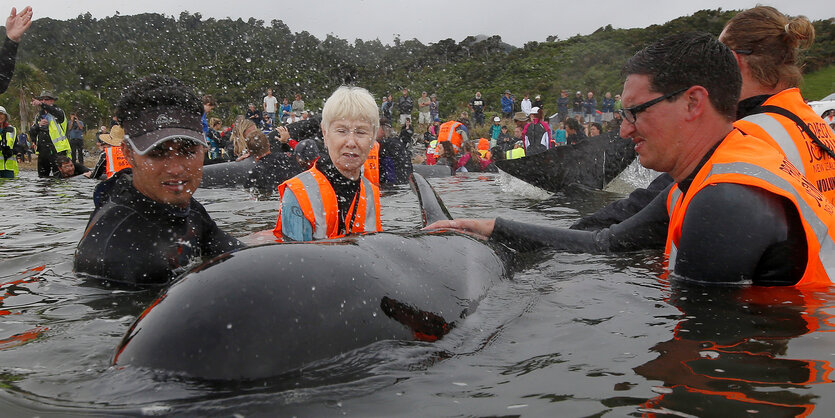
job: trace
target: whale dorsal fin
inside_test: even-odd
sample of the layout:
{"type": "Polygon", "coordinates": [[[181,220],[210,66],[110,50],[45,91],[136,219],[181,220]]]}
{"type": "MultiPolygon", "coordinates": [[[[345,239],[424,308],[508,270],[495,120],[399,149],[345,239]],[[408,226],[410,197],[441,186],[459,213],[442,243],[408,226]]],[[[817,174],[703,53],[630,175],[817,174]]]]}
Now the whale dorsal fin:
{"type": "Polygon", "coordinates": [[[421,208],[423,218],[424,226],[440,220],[448,220],[453,219],[449,213],[443,202],[434,189],[422,175],[413,172],[410,176],[410,183],[412,190],[418,197],[421,208]]]}

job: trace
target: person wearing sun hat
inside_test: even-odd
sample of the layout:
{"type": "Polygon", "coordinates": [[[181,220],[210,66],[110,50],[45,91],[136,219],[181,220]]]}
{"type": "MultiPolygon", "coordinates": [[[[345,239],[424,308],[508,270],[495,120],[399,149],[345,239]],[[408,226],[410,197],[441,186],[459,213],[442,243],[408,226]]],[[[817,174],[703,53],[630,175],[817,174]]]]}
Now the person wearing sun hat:
{"type": "MultiPolygon", "coordinates": [[[[88,276],[131,285],[165,285],[199,261],[242,246],[238,240],[220,230],[203,207],[192,196],[202,179],[203,155],[208,147],[202,132],[201,116],[203,111],[201,100],[192,90],[177,79],[157,75],[147,77],[126,88],[117,106],[117,115],[125,132],[121,150],[131,168],[123,169],[96,187],[93,197],[95,207],[75,254],[74,271],[88,276]]],[[[109,139],[115,144],[113,131],[109,139]]]]}
{"type": "Polygon", "coordinates": [[[121,125],[114,125],[109,133],[104,133],[99,136],[99,140],[103,149],[99,160],[93,170],[84,175],[91,178],[99,178],[105,173],[107,180],[123,169],[131,167],[123,153],[121,146],[124,140],[124,131],[121,125]]]}

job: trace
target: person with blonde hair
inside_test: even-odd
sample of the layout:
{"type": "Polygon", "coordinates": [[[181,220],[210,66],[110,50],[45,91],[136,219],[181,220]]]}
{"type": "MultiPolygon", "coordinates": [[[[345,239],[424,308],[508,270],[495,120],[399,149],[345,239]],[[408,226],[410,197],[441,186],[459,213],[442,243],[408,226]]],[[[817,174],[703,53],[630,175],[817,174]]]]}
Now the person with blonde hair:
{"type": "Polygon", "coordinates": [[[371,94],[365,88],[341,86],[326,101],[323,109],[321,126],[326,152],[310,169],[282,183],[278,188],[280,199],[279,213],[274,233],[281,240],[306,241],[340,237],[349,234],[381,231],[379,188],[363,175],[363,167],[370,152],[376,143],[375,138],[379,125],[378,108],[371,94]]]}

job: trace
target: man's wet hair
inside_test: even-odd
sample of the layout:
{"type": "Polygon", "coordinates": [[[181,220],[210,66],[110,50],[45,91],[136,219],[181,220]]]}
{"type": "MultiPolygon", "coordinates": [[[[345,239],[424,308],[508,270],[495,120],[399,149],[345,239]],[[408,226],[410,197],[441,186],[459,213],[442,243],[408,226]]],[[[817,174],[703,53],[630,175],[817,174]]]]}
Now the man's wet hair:
{"type": "Polygon", "coordinates": [[[178,79],[169,76],[159,75],[152,75],[137,81],[126,88],[116,106],[116,115],[120,121],[129,120],[139,116],[143,111],[157,107],[168,107],[179,108],[188,113],[196,113],[202,115],[203,111],[201,98],[197,96],[193,90],[178,79]]]}
{"type": "Polygon", "coordinates": [[[57,156],[55,161],[56,165],[60,166],[69,162],[70,164],[72,161],[69,157],[62,155],[58,155],[60,156],[57,156]]]}
{"type": "Polygon", "coordinates": [[[637,53],[626,62],[622,71],[625,76],[636,74],[649,76],[651,89],[658,93],[669,94],[677,90],[697,85],[704,87],[708,92],[710,101],[717,111],[732,121],[736,119],[736,110],[742,83],[740,72],[732,51],[708,33],[687,32],[666,37],[648,46],[637,53]]]}

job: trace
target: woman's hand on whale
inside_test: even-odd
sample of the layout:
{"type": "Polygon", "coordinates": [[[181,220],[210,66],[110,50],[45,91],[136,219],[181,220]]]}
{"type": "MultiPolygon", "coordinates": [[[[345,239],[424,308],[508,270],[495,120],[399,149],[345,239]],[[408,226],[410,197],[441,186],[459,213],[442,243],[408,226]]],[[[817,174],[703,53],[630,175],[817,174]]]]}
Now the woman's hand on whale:
{"type": "Polygon", "coordinates": [[[423,228],[422,230],[448,229],[467,234],[482,239],[487,240],[492,233],[495,225],[495,219],[456,219],[452,220],[444,220],[435,222],[423,228]]]}

